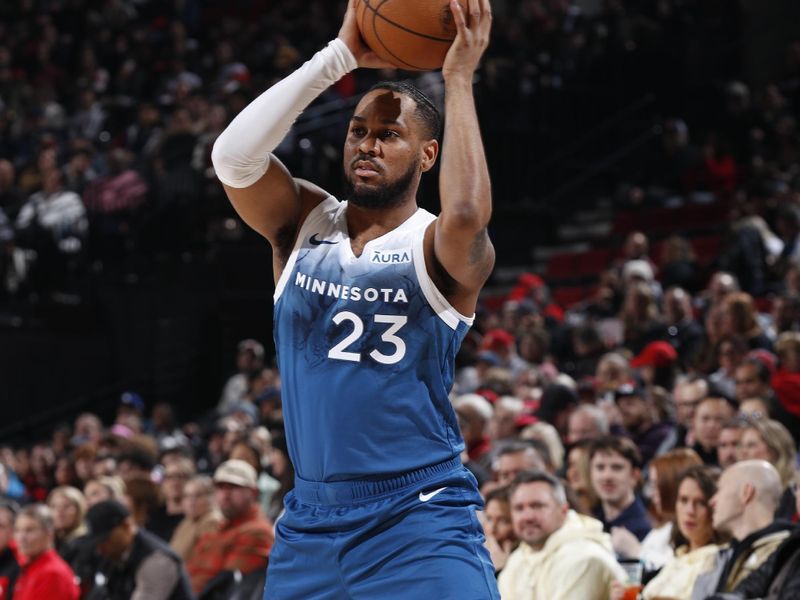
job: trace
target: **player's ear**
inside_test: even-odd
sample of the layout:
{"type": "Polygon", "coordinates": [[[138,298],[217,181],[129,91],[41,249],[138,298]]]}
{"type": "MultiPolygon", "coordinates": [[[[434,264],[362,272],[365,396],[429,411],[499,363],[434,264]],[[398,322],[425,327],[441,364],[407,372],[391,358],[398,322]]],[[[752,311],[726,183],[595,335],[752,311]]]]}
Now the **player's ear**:
{"type": "Polygon", "coordinates": [[[422,143],[421,151],[422,157],[421,156],[420,167],[422,172],[425,172],[431,169],[435,163],[439,152],[439,144],[437,140],[433,139],[422,143]]]}

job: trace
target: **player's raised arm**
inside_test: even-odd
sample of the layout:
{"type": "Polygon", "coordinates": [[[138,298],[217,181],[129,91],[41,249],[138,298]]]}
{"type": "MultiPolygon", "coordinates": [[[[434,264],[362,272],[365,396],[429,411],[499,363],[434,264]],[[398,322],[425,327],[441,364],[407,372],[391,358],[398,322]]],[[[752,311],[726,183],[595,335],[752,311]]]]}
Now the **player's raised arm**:
{"type": "Polygon", "coordinates": [[[294,233],[307,212],[327,196],[321,189],[303,180],[296,180],[271,152],[277,147],[301,112],[323,91],[357,66],[372,67],[384,66],[364,44],[356,27],[354,0],[350,0],[338,37],[317,53],[299,69],[264,92],[243,110],[217,139],[212,152],[212,159],[216,173],[234,207],[246,223],[267,238],[274,247],[279,246],[287,232],[294,233]]]}
{"type": "Polygon", "coordinates": [[[465,12],[456,0],[451,0],[450,4],[457,28],[457,35],[447,55],[442,71],[445,82],[445,126],[439,187],[440,191],[441,212],[436,223],[433,243],[436,259],[456,283],[458,288],[451,299],[460,310],[471,314],[479,292],[489,275],[494,263],[494,251],[486,230],[491,214],[491,191],[489,174],[479,128],[472,89],[472,79],[481,57],[488,44],[492,18],[489,0],[467,0],[468,6],[465,12]]]}

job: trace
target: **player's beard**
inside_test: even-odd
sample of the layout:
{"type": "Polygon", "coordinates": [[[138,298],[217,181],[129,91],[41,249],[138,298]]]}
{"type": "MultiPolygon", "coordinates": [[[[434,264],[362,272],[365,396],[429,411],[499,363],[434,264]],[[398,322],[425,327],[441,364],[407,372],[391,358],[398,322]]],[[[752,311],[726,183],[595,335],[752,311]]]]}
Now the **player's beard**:
{"type": "Polygon", "coordinates": [[[351,171],[346,170],[344,174],[344,193],[349,202],[359,207],[369,209],[378,209],[391,208],[402,203],[406,194],[413,183],[419,168],[419,161],[415,160],[409,167],[407,171],[394,181],[387,184],[373,187],[357,189],[353,181],[351,171]]]}

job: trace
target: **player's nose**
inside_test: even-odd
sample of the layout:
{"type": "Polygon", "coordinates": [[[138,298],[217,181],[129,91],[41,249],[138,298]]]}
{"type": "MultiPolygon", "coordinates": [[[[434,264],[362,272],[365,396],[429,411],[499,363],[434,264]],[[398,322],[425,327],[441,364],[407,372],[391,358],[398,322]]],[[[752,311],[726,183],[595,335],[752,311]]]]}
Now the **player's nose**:
{"type": "Polygon", "coordinates": [[[378,142],[377,138],[370,136],[365,136],[361,141],[358,148],[361,153],[365,155],[374,156],[378,155],[378,142]]]}

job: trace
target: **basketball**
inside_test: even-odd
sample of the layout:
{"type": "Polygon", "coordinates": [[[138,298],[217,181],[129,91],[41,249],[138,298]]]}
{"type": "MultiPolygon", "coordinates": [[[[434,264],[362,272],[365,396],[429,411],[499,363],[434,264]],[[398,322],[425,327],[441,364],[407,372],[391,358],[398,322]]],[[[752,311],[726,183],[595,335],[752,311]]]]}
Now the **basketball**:
{"type": "MultiPolygon", "coordinates": [[[[448,0],[357,0],[356,15],[358,26],[365,42],[380,58],[389,62],[401,69],[423,71],[441,68],[448,50],[456,35],[456,28],[448,0]]],[[[466,11],[465,1],[460,0],[461,7],[466,11]]]]}

